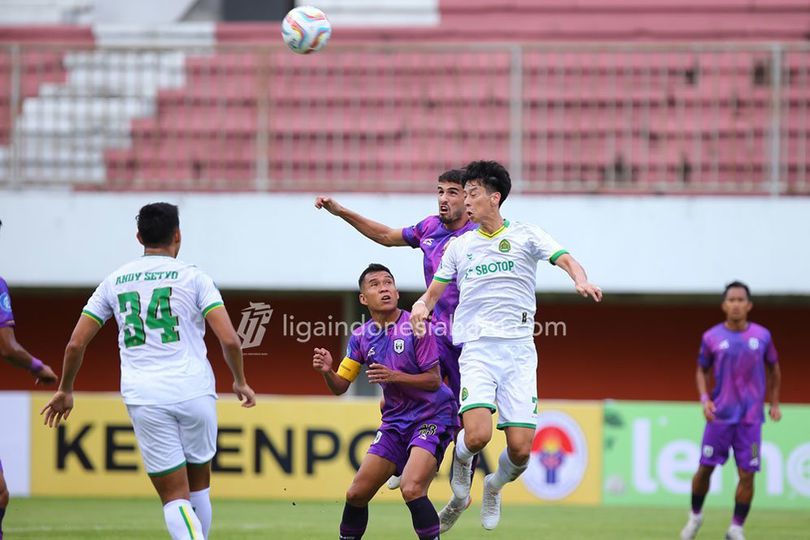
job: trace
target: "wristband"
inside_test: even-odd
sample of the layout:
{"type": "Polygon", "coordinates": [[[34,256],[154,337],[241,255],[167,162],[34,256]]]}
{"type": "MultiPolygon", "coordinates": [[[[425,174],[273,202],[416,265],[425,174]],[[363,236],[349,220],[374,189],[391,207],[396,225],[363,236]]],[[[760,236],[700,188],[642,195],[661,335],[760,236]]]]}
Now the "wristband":
{"type": "Polygon", "coordinates": [[[704,404],[709,401],[709,395],[705,393],[704,393],[700,395],[700,401],[703,405],[704,404]]]}
{"type": "Polygon", "coordinates": [[[418,304],[421,304],[425,306],[426,308],[426,302],[423,300],[420,299],[415,302],[414,301],[414,306],[418,304]]]}
{"type": "Polygon", "coordinates": [[[40,360],[34,357],[32,357],[31,366],[29,367],[29,371],[34,374],[38,374],[44,367],[44,363],[40,360]]]}

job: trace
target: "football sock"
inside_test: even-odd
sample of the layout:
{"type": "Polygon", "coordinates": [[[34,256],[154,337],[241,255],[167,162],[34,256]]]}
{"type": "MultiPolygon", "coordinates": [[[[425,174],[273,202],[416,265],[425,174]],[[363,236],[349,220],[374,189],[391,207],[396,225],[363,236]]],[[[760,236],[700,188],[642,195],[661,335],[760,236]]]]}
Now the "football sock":
{"type": "Polygon", "coordinates": [[[434,507],[426,495],[406,503],[411,513],[414,530],[420,540],[433,540],[439,538],[440,528],[440,523],[438,515],[434,507]]]}
{"type": "Polygon", "coordinates": [[[750,509],[750,504],[735,502],[734,515],[733,513],[732,524],[734,525],[743,526],[750,509]]]}
{"type": "Polygon", "coordinates": [[[702,507],[705,501],[706,495],[700,495],[692,493],[691,497],[691,501],[692,513],[695,515],[700,515],[702,512],[702,507]]]}
{"type": "Polygon", "coordinates": [[[368,521],[368,506],[360,507],[352,506],[347,502],[344,506],[343,516],[340,526],[340,540],[360,540],[365,532],[368,521]]]}
{"type": "Polygon", "coordinates": [[[498,467],[494,475],[490,481],[490,485],[499,491],[507,483],[515,480],[527,469],[528,463],[521,466],[515,465],[509,458],[507,449],[504,449],[500,455],[498,462],[498,467]]]}
{"type": "Polygon", "coordinates": [[[210,499],[210,488],[206,488],[206,489],[190,493],[190,501],[194,511],[201,523],[205,540],[208,538],[212,520],[212,507],[210,499]]]}
{"type": "Polygon", "coordinates": [[[460,462],[465,463],[469,463],[475,453],[469,450],[464,442],[465,430],[462,429],[459,433],[455,445],[455,453],[456,457],[460,462]]]}
{"type": "Polygon", "coordinates": [[[203,540],[204,537],[201,524],[194,511],[189,500],[181,499],[177,499],[169,502],[164,505],[164,516],[167,528],[173,540],[203,540]]]}

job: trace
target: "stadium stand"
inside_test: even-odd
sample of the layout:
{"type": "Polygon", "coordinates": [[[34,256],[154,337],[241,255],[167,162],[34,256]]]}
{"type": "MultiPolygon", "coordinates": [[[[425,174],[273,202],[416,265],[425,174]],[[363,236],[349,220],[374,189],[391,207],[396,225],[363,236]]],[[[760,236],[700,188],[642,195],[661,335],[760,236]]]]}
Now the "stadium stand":
{"type": "MultiPolygon", "coordinates": [[[[370,190],[407,191],[429,189],[436,172],[483,155],[511,164],[524,192],[760,193],[810,193],[807,176],[810,46],[796,42],[810,33],[810,6],[794,0],[725,0],[647,3],[636,0],[531,2],[527,0],[441,0],[441,37],[455,43],[421,44],[426,28],[344,28],[325,52],[301,58],[277,47],[277,25],[174,26],[140,35],[135,27],[94,33],[95,50],[60,52],[48,46],[23,48],[18,115],[11,104],[12,52],[0,57],[0,99],[9,104],[0,115],[0,144],[9,146],[12,120],[17,142],[0,153],[0,159],[13,153],[19,178],[30,184],[70,184],[84,189],[317,190],[370,190]],[[492,31],[505,16],[513,17],[509,36],[492,31]],[[499,45],[499,41],[561,40],[539,45],[499,45]],[[389,45],[363,46],[382,37],[392,40],[389,45]],[[677,40],[669,45],[643,42],[651,38],[677,40]],[[778,47],[750,40],[784,40],[778,47]],[[609,40],[588,45],[565,40],[609,40]],[[712,38],[713,43],[694,44],[692,40],[712,38]],[[781,152],[775,168],[773,150],[781,152]]],[[[19,41],[3,32],[4,42],[19,41]]]]}

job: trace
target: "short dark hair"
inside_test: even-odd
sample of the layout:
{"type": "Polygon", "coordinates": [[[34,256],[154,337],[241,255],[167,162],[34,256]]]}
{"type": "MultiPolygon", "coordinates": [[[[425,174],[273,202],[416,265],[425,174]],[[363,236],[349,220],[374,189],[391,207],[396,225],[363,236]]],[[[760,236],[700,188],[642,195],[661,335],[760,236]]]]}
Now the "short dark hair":
{"type": "Polygon", "coordinates": [[[381,264],[377,263],[371,263],[361,274],[358,281],[359,288],[362,289],[363,283],[366,276],[371,273],[380,272],[387,272],[394,279],[392,273],[389,268],[381,264]]]}
{"type": "Polygon", "coordinates": [[[171,244],[174,233],[179,227],[179,214],[177,206],[163,202],[147,204],[141,208],[136,219],[139,234],[143,243],[147,247],[159,247],[171,244]]]}
{"type": "Polygon", "coordinates": [[[735,280],[725,286],[725,289],[723,295],[723,300],[725,300],[727,295],[728,291],[733,288],[741,288],[745,290],[747,299],[750,301],[751,299],[751,295],[750,288],[744,283],[740,281],[735,280]]]}
{"type": "Polygon", "coordinates": [[[499,192],[501,195],[499,206],[504,203],[511,189],[511,178],[506,168],[496,161],[473,161],[464,168],[464,174],[462,180],[462,186],[466,186],[467,182],[477,180],[483,184],[488,193],[499,192]]]}
{"type": "Polygon", "coordinates": [[[452,169],[446,171],[439,176],[438,179],[439,182],[447,182],[459,184],[461,185],[465,171],[462,169],[452,169]]]}

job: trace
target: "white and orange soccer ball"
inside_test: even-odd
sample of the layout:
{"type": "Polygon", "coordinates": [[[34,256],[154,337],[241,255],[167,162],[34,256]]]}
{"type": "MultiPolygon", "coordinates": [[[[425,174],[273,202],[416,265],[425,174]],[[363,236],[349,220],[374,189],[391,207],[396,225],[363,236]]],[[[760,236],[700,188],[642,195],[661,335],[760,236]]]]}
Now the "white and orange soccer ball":
{"type": "Polygon", "coordinates": [[[285,17],[282,23],[282,36],[284,41],[291,50],[298,54],[307,54],[315,52],[324,47],[330,38],[332,30],[331,25],[326,16],[320,9],[310,6],[300,6],[291,10],[285,17]]]}

